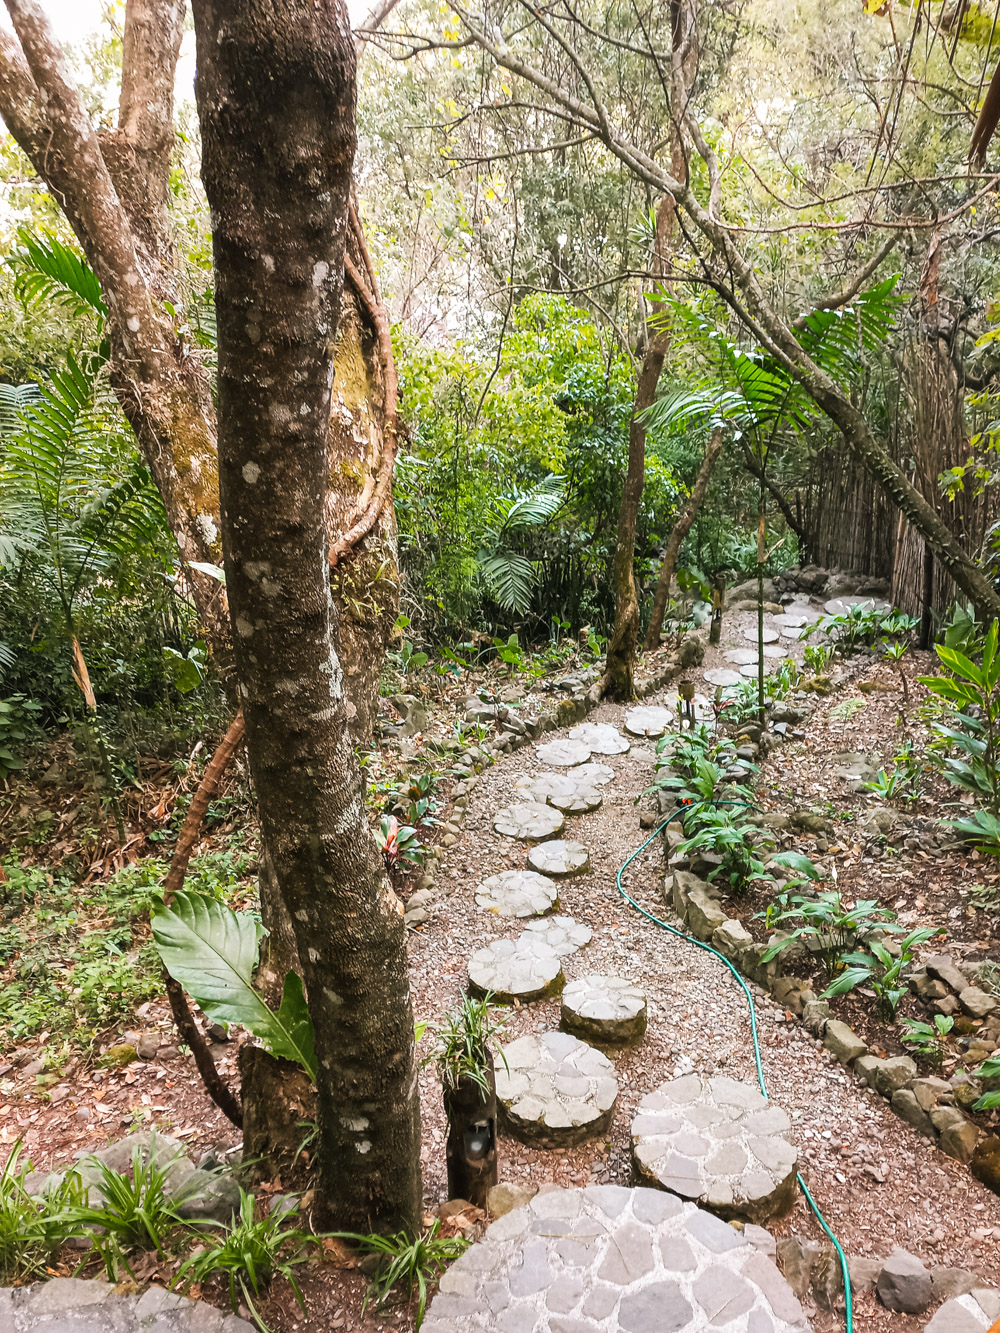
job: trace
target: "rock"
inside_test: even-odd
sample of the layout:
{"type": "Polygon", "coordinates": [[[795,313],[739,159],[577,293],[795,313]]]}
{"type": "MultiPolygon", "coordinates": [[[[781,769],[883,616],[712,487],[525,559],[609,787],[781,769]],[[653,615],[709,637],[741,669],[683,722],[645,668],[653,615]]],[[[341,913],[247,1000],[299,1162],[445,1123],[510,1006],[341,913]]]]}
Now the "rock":
{"type": "Polygon", "coordinates": [[[470,1333],[483,1330],[523,1333],[545,1329],[555,1333],[586,1333],[600,1329],[631,1333],[693,1333],[724,1328],[731,1333],[808,1333],[809,1325],[792,1291],[770,1259],[724,1222],[659,1191],[592,1185],[585,1189],[541,1191],[525,1206],[494,1223],[479,1242],[464,1253],[443,1276],[422,1327],[424,1333],[470,1333]]]}
{"type": "Polygon", "coordinates": [[[95,1333],[100,1329],[110,1333],[167,1333],[252,1333],[251,1325],[238,1316],[155,1286],[142,1292],[114,1287],[103,1281],[56,1277],[47,1282],[13,1289],[0,1289],[0,1327],[7,1333],[95,1333]]]}
{"type": "Polygon", "coordinates": [[[155,1059],[160,1048],[160,1036],[155,1033],[145,1033],[140,1035],[136,1048],[139,1058],[147,1061],[155,1059]]]}
{"type": "Polygon", "coordinates": [[[554,881],[534,871],[508,870],[484,880],[476,889],[476,902],[481,909],[504,917],[527,918],[544,915],[556,907],[558,900],[558,888],[554,881]]]}
{"type": "Polygon", "coordinates": [[[815,1036],[822,1037],[830,1018],[831,1010],[828,1002],[821,1000],[815,1000],[804,1004],[802,1017],[804,1025],[815,1036]]]}
{"type": "Polygon", "coordinates": [[[677,656],[680,669],[684,671],[690,670],[700,666],[704,659],[707,643],[704,633],[694,631],[685,634],[680,643],[677,656]]]}
{"type": "Polygon", "coordinates": [[[535,802],[527,802],[512,805],[499,811],[494,818],[493,825],[498,834],[523,841],[536,841],[554,837],[562,831],[565,821],[562,814],[548,805],[535,802]]]}
{"type": "Polygon", "coordinates": [[[955,964],[950,955],[933,955],[925,960],[925,969],[930,976],[942,982],[957,994],[969,987],[968,980],[955,964]]]}
{"type": "Polygon", "coordinates": [[[603,799],[598,787],[576,776],[578,768],[571,768],[568,772],[561,774],[552,773],[520,778],[515,785],[517,790],[525,793],[533,801],[549,804],[566,814],[588,813],[599,808],[603,799]]]}
{"type": "MultiPolygon", "coordinates": [[[[126,1065],[138,1059],[139,1055],[135,1046],[127,1043],[120,1043],[109,1047],[101,1057],[99,1062],[102,1067],[113,1067],[126,1065]]],[[[25,1073],[36,1072],[29,1066],[24,1069],[25,1073]]]]}
{"type": "Polygon", "coordinates": [[[1000,1196],[1000,1136],[990,1135],[982,1138],[977,1144],[971,1160],[970,1167],[973,1176],[1000,1196]]]}
{"type": "Polygon", "coordinates": [[[667,1082],[642,1099],[631,1126],[633,1166],[636,1178],[693,1201],[724,1218],[761,1223],[788,1212],[794,1202],[796,1187],[796,1157],[789,1116],[750,1084],[726,1077],[703,1078],[694,1072],[667,1082]]]}
{"type": "Polygon", "coordinates": [[[721,953],[739,966],[753,944],[753,938],[748,930],[738,919],[727,919],[714,930],[711,939],[713,946],[721,953]]]}
{"type": "Polygon", "coordinates": [[[823,1043],[839,1062],[846,1065],[868,1052],[868,1046],[853,1031],[847,1024],[837,1020],[828,1020],[823,1036],[823,1043]]]}
{"type": "MultiPolygon", "coordinates": [[[[935,1077],[917,1078],[910,1080],[905,1080],[896,1086],[903,1086],[908,1084],[921,1108],[929,1112],[939,1104],[943,1097],[951,1098],[951,1087],[946,1081],[935,1077]]],[[[884,1093],[887,1097],[892,1094],[884,1093]]]]}
{"type": "Polygon", "coordinates": [[[984,1019],[998,1008],[998,1000],[975,986],[968,986],[958,994],[959,1003],[964,1011],[973,1018],[984,1019]]]}
{"type": "Polygon", "coordinates": [[[888,1309],[907,1314],[920,1314],[928,1308],[934,1298],[932,1278],[921,1261],[911,1254],[896,1248],[885,1262],[876,1282],[876,1292],[881,1303],[888,1309]]]}
{"type": "Polygon", "coordinates": [[[492,1187],[487,1194],[487,1210],[492,1217],[497,1218],[505,1216],[514,1210],[530,1203],[537,1193],[537,1188],[513,1183],[501,1183],[492,1187]]]}
{"type": "Polygon", "coordinates": [[[176,1205],[178,1215],[187,1220],[211,1220],[226,1225],[230,1223],[234,1214],[239,1212],[241,1200],[240,1187],[230,1175],[206,1172],[194,1169],[185,1182],[180,1200],[176,1205]]]}
{"type": "Polygon", "coordinates": [[[931,1138],[935,1137],[934,1130],[928,1115],[919,1104],[913,1092],[905,1088],[901,1088],[894,1092],[891,1099],[891,1106],[895,1113],[920,1132],[931,1138]]]}
{"type": "Polygon", "coordinates": [[[471,993],[482,996],[490,993],[498,1003],[529,1002],[558,992],[565,983],[560,959],[543,941],[523,934],[517,941],[506,939],[497,940],[475,952],[469,960],[469,981],[471,993]]]}
{"type": "Polygon", "coordinates": [[[882,1269],[882,1260],[856,1256],[848,1256],[848,1270],[851,1287],[852,1295],[860,1295],[865,1294],[872,1289],[882,1269]]]}
{"type": "Polygon", "coordinates": [[[497,1060],[496,1079],[497,1102],[501,1121],[513,1136],[525,1142],[552,1148],[573,1146],[592,1136],[608,1131],[618,1094],[618,1081],[610,1060],[597,1049],[562,1031],[522,1036],[502,1049],[503,1060],[497,1060]]]}
{"type": "Polygon", "coordinates": [[[831,820],[817,812],[805,809],[791,811],[788,817],[789,822],[793,827],[818,836],[832,836],[834,832],[834,827],[831,820]]]}
{"type": "Polygon", "coordinates": [[[526,859],[530,868],[538,873],[556,878],[565,878],[581,874],[590,869],[589,851],[580,841],[552,840],[533,846],[526,859]]]}
{"type": "Polygon", "coordinates": [[[968,1294],[980,1284],[976,1275],[962,1268],[936,1266],[931,1269],[931,1274],[935,1299],[948,1300],[968,1294]]]}
{"type": "Polygon", "coordinates": [[[1000,1309],[1000,1293],[977,1287],[971,1292],[950,1300],[941,1306],[925,1328],[924,1333],[987,1333],[1000,1309]]]}
{"type": "Polygon", "coordinates": [[[647,1018],[645,997],[641,990],[623,977],[601,974],[581,977],[569,982],[562,995],[560,1028],[585,1040],[600,1045],[627,1045],[640,1041],[646,1029],[647,1018]]]}
{"type": "Polygon", "coordinates": [[[915,1061],[906,1055],[877,1060],[877,1065],[869,1082],[881,1096],[889,1100],[897,1089],[907,1086],[917,1076],[917,1067],[915,1061]]]}
{"type": "Polygon", "coordinates": [[[685,920],[692,934],[700,940],[707,941],[711,939],[715,931],[728,921],[727,915],[709,885],[693,886],[687,892],[687,907],[685,920]]]}
{"type": "Polygon", "coordinates": [[[557,739],[535,748],[539,762],[556,767],[569,767],[581,765],[590,761],[592,753],[590,746],[578,741],[573,741],[566,739],[557,739]]]}

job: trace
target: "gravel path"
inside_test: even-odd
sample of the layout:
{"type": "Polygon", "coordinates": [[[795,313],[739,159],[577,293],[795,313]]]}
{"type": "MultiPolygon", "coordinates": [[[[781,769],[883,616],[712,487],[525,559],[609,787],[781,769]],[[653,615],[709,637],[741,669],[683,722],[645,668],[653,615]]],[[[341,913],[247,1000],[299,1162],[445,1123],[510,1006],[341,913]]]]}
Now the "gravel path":
{"type": "MultiPolygon", "coordinates": [[[[600,757],[616,771],[599,810],[567,817],[567,833],[588,845],[590,872],[559,883],[559,910],[594,929],[593,942],[563,961],[567,981],[591,972],[617,973],[643,985],[648,999],[648,1030],[643,1043],[614,1057],[621,1090],[610,1139],[556,1152],[502,1141],[500,1179],[541,1185],[630,1184],[629,1129],[638,1101],[667,1078],[691,1070],[755,1079],[745,1000],[719,961],[645,921],[619,897],[615,887],[615,869],[644,838],[635,801],[653,778],[654,744],[637,740],[627,754],[600,757]]],[[[991,1285],[1000,1285],[1000,1198],[978,1184],[963,1165],[944,1156],[893,1115],[885,1101],[856,1083],[804,1029],[759,991],[757,1011],[769,1094],[791,1114],[803,1175],[848,1253],[883,1258],[895,1244],[915,1252],[928,1264],[970,1267],[991,1285]]],[[[524,868],[527,846],[495,834],[493,813],[515,801],[517,779],[548,770],[529,746],[503,759],[483,775],[471,798],[461,842],[452,849],[438,876],[439,898],[427,923],[410,940],[415,1015],[433,1023],[460,999],[470,953],[492,940],[516,937],[523,923],[478,910],[474,897],[480,880],[505,870],[524,868]]],[[[423,1070],[424,1170],[428,1202],[435,1206],[445,1197],[444,1122],[436,1073],[423,1070]]],[[[663,855],[659,838],[631,866],[626,885],[638,901],[667,920],[675,919],[663,898],[663,855]]],[[[552,1000],[511,1009],[506,1040],[559,1026],[559,1001],[552,1000]]],[[[909,1330],[926,1322],[888,1314],[867,1295],[858,1302],[859,1328],[909,1330]]],[[[774,1228],[777,1232],[823,1235],[800,1198],[790,1216],[774,1228]]],[[[623,727],[625,708],[605,703],[589,719],[623,727]]],[[[838,1327],[838,1320],[821,1314],[814,1319],[818,1331],[838,1327]]]]}

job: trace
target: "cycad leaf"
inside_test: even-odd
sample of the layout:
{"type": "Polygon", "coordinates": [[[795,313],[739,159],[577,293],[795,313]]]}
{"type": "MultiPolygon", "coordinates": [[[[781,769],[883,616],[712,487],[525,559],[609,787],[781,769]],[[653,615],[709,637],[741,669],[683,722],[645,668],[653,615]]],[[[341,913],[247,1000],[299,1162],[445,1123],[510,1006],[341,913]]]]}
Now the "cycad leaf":
{"type": "Polygon", "coordinates": [[[250,914],[233,912],[227,905],[189,891],[177,892],[171,905],[155,905],[152,915],[153,934],[161,958],[169,974],[185,988],[212,1019],[224,1023],[239,1023],[261,1040],[272,1054],[299,1063],[315,1079],[316,1069],[312,1027],[303,996],[301,979],[291,974],[286,978],[282,1003],[277,1013],[269,1008],[253,986],[252,979],[257,960],[261,928],[250,914]]]}
{"type": "Polygon", "coordinates": [[[482,560],[480,564],[480,570],[489,587],[491,594],[502,608],[524,614],[528,611],[535,580],[535,569],[531,562],[524,557],[513,553],[499,552],[482,560]]]}
{"type": "Polygon", "coordinates": [[[28,304],[43,300],[51,300],[71,309],[74,314],[95,313],[104,321],[107,311],[96,275],[80,255],[53,236],[39,236],[23,228],[17,235],[24,249],[12,257],[10,264],[14,271],[16,289],[21,300],[28,304]]]}

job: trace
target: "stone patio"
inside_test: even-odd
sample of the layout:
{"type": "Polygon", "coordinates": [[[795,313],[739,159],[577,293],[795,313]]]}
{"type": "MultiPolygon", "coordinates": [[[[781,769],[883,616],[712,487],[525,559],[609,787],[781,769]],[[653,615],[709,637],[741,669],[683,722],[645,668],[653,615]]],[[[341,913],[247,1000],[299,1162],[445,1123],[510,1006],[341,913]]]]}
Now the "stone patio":
{"type": "Polygon", "coordinates": [[[771,1260],[720,1219],[660,1191],[593,1185],[585,1189],[557,1190],[542,1194],[494,1223],[445,1275],[423,1325],[424,1333],[700,1333],[709,1328],[725,1328],[734,1333],[811,1333],[800,1304],[771,1260]]]}

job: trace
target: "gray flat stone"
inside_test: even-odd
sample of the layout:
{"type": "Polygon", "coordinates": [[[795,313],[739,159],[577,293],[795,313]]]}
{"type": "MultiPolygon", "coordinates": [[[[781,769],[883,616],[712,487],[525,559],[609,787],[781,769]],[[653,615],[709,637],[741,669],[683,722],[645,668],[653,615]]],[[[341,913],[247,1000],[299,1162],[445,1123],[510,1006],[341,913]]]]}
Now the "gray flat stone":
{"type": "Polygon", "coordinates": [[[991,1327],[996,1316],[993,1312],[1000,1308],[1000,1292],[984,1289],[979,1289],[947,1301],[940,1307],[925,1328],[924,1333],[981,1333],[991,1327]]]}
{"type": "MultiPolygon", "coordinates": [[[[748,679],[757,679],[759,674],[759,668],[757,664],[744,666],[740,670],[741,676],[748,679]]],[[[768,675],[773,672],[773,668],[765,660],[764,669],[764,674],[768,675]]]]}
{"type": "Polygon", "coordinates": [[[567,1033],[552,1031],[522,1036],[503,1049],[503,1058],[496,1063],[496,1088],[501,1124],[517,1139],[549,1148],[572,1146],[592,1136],[605,1133],[610,1126],[618,1093],[618,1083],[612,1064],[602,1052],[567,1033]]]}
{"type": "Polygon", "coordinates": [[[747,626],[743,631],[744,638],[752,642],[762,641],[765,645],[777,642],[779,638],[779,634],[778,630],[765,626],[760,641],[758,636],[757,625],[747,626]]]}
{"type": "Polygon", "coordinates": [[[614,769],[607,765],[595,761],[575,766],[570,769],[567,775],[588,786],[602,786],[611,783],[615,776],[614,769]]]}
{"type": "Polygon", "coordinates": [[[494,829],[501,835],[523,841],[539,841],[557,836],[564,828],[564,819],[561,813],[546,804],[538,802],[525,802],[512,805],[497,812],[494,818],[494,829]]]}
{"type": "Polygon", "coordinates": [[[756,665],[758,658],[757,652],[753,649],[747,648],[737,648],[726,651],[723,655],[725,660],[739,666],[752,665],[756,665]]]}
{"type": "Polygon", "coordinates": [[[642,737],[656,738],[677,726],[677,716],[672,710],[658,706],[640,706],[630,710],[625,719],[625,727],[630,734],[642,737]]]}
{"type": "Polygon", "coordinates": [[[529,933],[541,942],[559,957],[569,956],[590,943],[594,934],[590,927],[564,915],[556,915],[545,919],[529,922],[525,927],[525,934],[529,933]]]}
{"type": "Polygon", "coordinates": [[[590,869],[589,854],[585,845],[577,841],[569,841],[557,839],[541,843],[530,850],[527,860],[529,867],[539,873],[557,878],[563,878],[581,874],[590,869]]]}
{"type": "Polygon", "coordinates": [[[124,1292],[102,1281],[71,1278],[55,1278],[48,1282],[8,1290],[0,1288],[0,1327],[4,1333],[253,1333],[251,1324],[234,1315],[159,1287],[150,1287],[144,1292],[124,1292]]]}
{"type": "Polygon", "coordinates": [[[486,879],[478,887],[476,893],[477,905],[482,909],[500,916],[523,918],[541,916],[553,910],[558,900],[558,887],[550,878],[529,870],[508,870],[486,879]]]}
{"type": "Polygon", "coordinates": [[[568,740],[582,743],[589,747],[593,754],[612,755],[626,753],[630,747],[630,743],[613,724],[586,722],[573,727],[568,733],[568,740]]]}
{"type": "Polygon", "coordinates": [[[546,803],[566,814],[588,813],[600,807],[603,798],[597,784],[576,776],[578,768],[572,768],[564,773],[543,773],[536,777],[522,776],[515,784],[516,791],[523,792],[535,802],[546,803]]]}
{"type": "Polygon", "coordinates": [[[703,673],[704,679],[709,683],[718,687],[728,687],[738,684],[741,679],[739,672],[724,668],[711,668],[703,673]]]}
{"type": "Polygon", "coordinates": [[[564,981],[560,959],[543,941],[526,932],[516,940],[503,939],[495,941],[475,952],[468,963],[470,990],[479,995],[490,993],[499,1003],[527,1002],[545,997],[559,990],[564,981]]]}
{"type": "Polygon", "coordinates": [[[830,599],[824,603],[824,610],[827,615],[835,616],[845,614],[853,606],[860,606],[881,611],[886,611],[890,609],[889,603],[875,598],[857,596],[859,597],[843,597],[830,599]]]}
{"type": "Polygon", "coordinates": [[[733,1333],[810,1333],[810,1327],[795,1296],[770,1259],[731,1228],[693,1206],[647,1189],[595,1186],[586,1189],[556,1190],[535,1196],[528,1204],[498,1221],[444,1274],[423,1326],[424,1333],[701,1333],[712,1328],[733,1333]]]}
{"type": "Polygon", "coordinates": [[[636,1178],[696,1202],[723,1218],[758,1223],[783,1215],[794,1204],[797,1166],[789,1116],[777,1105],[765,1099],[755,1086],[726,1077],[704,1078],[695,1073],[669,1081],[642,1099],[632,1124],[632,1158],[636,1178]]]}
{"type": "Polygon", "coordinates": [[[561,738],[536,747],[536,753],[540,762],[557,767],[571,767],[586,763],[591,759],[592,749],[586,743],[561,738]]]}
{"type": "Polygon", "coordinates": [[[568,984],[562,994],[560,1027],[585,1040],[602,1045],[621,1045],[635,1043],[641,1039],[646,1029],[647,1017],[646,999],[641,989],[622,977],[599,974],[577,978],[568,984]]]}

